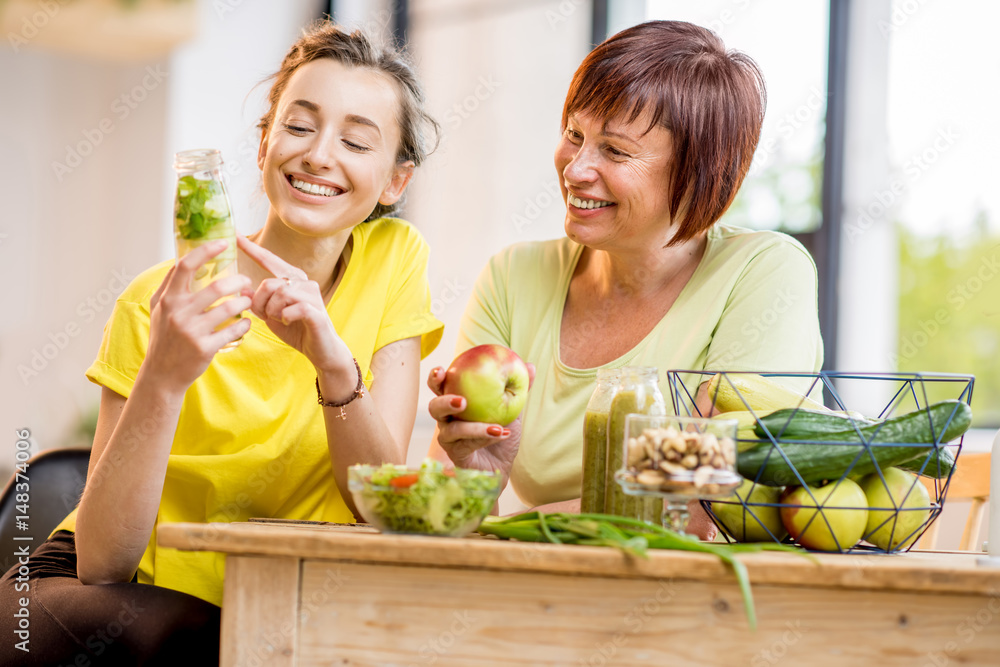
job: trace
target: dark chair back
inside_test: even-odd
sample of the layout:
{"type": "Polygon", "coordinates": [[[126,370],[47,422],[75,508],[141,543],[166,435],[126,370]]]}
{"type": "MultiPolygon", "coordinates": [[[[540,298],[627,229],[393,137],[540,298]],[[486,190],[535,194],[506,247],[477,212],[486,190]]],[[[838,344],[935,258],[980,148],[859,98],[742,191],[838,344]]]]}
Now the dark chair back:
{"type": "Polygon", "coordinates": [[[8,482],[0,496],[0,572],[4,572],[17,563],[17,551],[24,546],[31,552],[47,539],[50,533],[67,514],[74,509],[80,498],[85,484],[90,454],[89,449],[55,449],[44,451],[30,458],[20,480],[16,472],[8,482]],[[18,494],[26,493],[28,502],[18,502],[18,494]],[[18,491],[18,484],[28,484],[22,487],[18,491]],[[17,518],[26,515],[27,519],[17,518]],[[15,537],[32,539],[14,539],[15,537]]]}

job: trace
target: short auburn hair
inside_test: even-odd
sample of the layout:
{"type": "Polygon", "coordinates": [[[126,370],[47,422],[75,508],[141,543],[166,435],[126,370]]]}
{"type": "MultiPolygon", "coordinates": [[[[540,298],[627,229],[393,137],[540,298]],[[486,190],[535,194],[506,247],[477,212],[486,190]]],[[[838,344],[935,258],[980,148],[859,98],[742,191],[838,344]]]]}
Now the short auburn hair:
{"type": "MultiPolygon", "coordinates": [[[[441,127],[426,109],[426,101],[422,87],[408,58],[401,50],[380,41],[362,29],[349,32],[329,20],[318,20],[306,28],[284,57],[279,70],[268,79],[273,82],[268,93],[269,107],[256,126],[266,135],[271,130],[280,98],[294,72],[304,64],[323,58],[328,58],[351,67],[365,68],[381,73],[393,81],[398,90],[399,108],[396,115],[401,135],[396,157],[397,163],[411,161],[418,167],[436,147],[441,127]]],[[[391,215],[404,203],[401,199],[392,205],[377,204],[368,220],[391,215]]]]}
{"type": "Polygon", "coordinates": [[[650,21],[625,29],[598,45],[583,61],[572,79],[561,118],[564,129],[571,114],[581,112],[608,121],[615,119],[631,123],[647,112],[652,118],[646,133],[658,124],[671,132],[675,154],[668,184],[672,217],[684,208],[678,229],[668,245],[676,245],[692,238],[711,227],[730,206],[749,169],[760,135],[766,104],[765,82],[757,65],[747,54],[726,49],[720,38],[712,31],[689,23],[677,21],[650,21]]]}

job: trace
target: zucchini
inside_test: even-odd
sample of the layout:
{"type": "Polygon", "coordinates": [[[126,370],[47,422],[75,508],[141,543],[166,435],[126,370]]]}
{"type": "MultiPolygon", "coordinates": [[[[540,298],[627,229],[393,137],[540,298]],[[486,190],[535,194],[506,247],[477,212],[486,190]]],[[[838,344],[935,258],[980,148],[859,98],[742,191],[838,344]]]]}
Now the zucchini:
{"type": "Polygon", "coordinates": [[[799,407],[821,411],[826,410],[825,406],[772,380],[756,374],[725,374],[717,373],[709,380],[707,389],[709,397],[713,400],[714,405],[720,412],[743,411],[751,411],[761,414],[767,414],[779,409],[799,407]]]}
{"type": "MultiPolygon", "coordinates": [[[[902,465],[912,461],[919,466],[927,455],[931,456],[923,474],[934,476],[947,476],[954,466],[954,459],[945,448],[939,447],[932,452],[929,445],[945,443],[962,435],[971,425],[971,407],[957,400],[949,400],[878,423],[856,429],[800,435],[795,438],[798,442],[767,441],[738,455],[737,466],[740,474],[749,479],[771,486],[806,483],[815,484],[824,480],[839,479],[850,468],[850,477],[869,474],[880,468],[902,465]],[[883,444],[887,446],[866,447],[866,444],[883,444]]],[[[781,429],[770,433],[777,438],[781,429]]]]}

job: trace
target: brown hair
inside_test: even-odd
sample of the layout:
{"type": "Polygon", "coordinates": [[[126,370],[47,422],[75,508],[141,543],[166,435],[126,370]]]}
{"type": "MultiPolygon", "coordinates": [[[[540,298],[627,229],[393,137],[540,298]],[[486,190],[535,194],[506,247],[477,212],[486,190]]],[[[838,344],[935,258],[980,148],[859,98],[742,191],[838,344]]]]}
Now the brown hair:
{"type": "Polygon", "coordinates": [[[727,50],[717,34],[693,24],[676,21],[651,21],[625,29],[597,46],[582,62],[571,82],[561,118],[564,129],[569,115],[580,111],[606,120],[619,119],[631,123],[648,111],[653,117],[646,133],[658,124],[671,131],[674,149],[673,166],[668,184],[672,217],[684,207],[683,218],[669,246],[694,238],[715,223],[729,207],[750,167],[760,134],[766,103],[765,80],[753,59],[740,52],[727,50]]]}
{"type": "MultiPolygon", "coordinates": [[[[348,66],[367,68],[383,73],[396,83],[398,91],[399,106],[397,118],[400,130],[400,144],[397,151],[397,163],[411,161],[418,167],[436,147],[441,126],[426,111],[424,94],[409,60],[400,50],[378,42],[363,30],[357,29],[350,33],[328,20],[319,20],[304,30],[302,35],[290,48],[277,72],[270,77],[273,83],[268,94],[269,108],[256,126],[265,134],[271,129],[279,100],[293,73],[304,64],[323,58],[329,58],[348,66]]],[[[395,205],[378,204],[366,220],[392,215],[402,204],[401,198],[395,205]]]]}

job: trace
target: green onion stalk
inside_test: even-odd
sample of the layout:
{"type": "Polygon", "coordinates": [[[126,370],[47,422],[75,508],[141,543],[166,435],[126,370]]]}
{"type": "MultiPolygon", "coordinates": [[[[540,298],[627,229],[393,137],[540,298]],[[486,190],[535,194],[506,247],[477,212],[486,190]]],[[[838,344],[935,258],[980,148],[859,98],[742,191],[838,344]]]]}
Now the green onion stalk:
{"type": "Polygon", "coordinates": [[[693,536],[679,533],[663,527],[627,517],[593,513],[586,514],[552,513],[548,514],[535,511],[506,517],[486,517],[477,532],[499,538],[529,542],[541,542],[613,547],[633,556],[648,558],[647,549],[670,549],[714,554],[734,571],[742,596],[749,626],[752,630],[756,630],[756,617],[748,573],[745,566],[734,554],[764,551],[787,551],[810,557],[807,553],[795,547],[774,543],[736,544],[719,544],[704,542],[693,536]]]}

